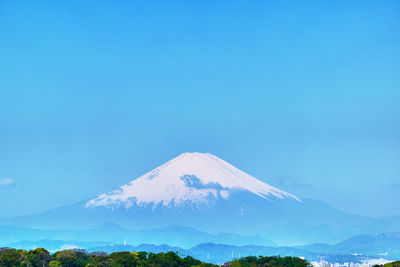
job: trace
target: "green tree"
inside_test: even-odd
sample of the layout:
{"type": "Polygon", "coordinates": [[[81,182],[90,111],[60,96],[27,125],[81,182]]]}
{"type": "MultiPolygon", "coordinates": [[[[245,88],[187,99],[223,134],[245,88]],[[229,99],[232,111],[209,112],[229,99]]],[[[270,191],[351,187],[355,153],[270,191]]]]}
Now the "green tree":
{"type": "Polygon", "coordinates": [[[0,250],[0,266],[10,267],[19,266],[23,266],[19,263],[21,263],[21,252],[14,249],[9,249],[7,248],[5,249],[0,250]]]}
{"type": "Polygon", "coordinates": [[[133,254],[129,252],[115,252],[111,254],[110,253],[109,257],[114,260],[115,266],[128,267],[136,267],[137,265],[137,260],[134,254],[133,254]]]}
{"type": "Polygon", "coordinates": [[[174,252],[168,252],[166,253],[160,253],[156,254],[154,253],[150,253],[148,257],[148,263],[150,266],[159,267],[169,267],[182,266],[181,258],[174,252]]]}
{"type": "Polygon", "coordinates": [[[38,248],[28,252],[27,258],[30,264],[34,267],[44,267],[48,266],[49,261],[50,263],[51,258],[50,254],[46,249],[42,248],[38,248]]]}
{"type": "Polygon", "coordinates": [[[384,267],[400,267],[400,261],[396,261],[396,262],[389,263],[384,265],[384,267]]]}
{"type": "Polygon", "coordinates": [[[201,261],[193,258],[194,257],[189,256],[185,256],[187,257],[183,258],[182,263],[183,266],[187,266],[189,267],[193,266],[197,266],[201,265],[201,261]]]}
{"type": "Polygon", "coordinates": [[[59,261],[53,260],[51,262],[50,260],[49,267],[62,267],[61,263],[59,261]]]}
{"type": "Polygon", "coordinates": [[[60,262],[62,266],[80,267],[84,267],[89,263],[91,263],[91,259],[89,255],[83,250],[66,250],[57,252],[53,255],[53,259],[58,261],[60,262]]]}
{"type": "Polygon", "coordinates": [[[257,257],[253,256],[247,256],[249,257],[244,257],[228,263],[224,264],[224,266],[231,266],[256,267],[261,266],[266,267],[283,267],[281,266],[290,267],[309,267],[310,265],[307,261],[296,257],[283,257],[275,256],[267,257],[261,256],[257,257]]]}

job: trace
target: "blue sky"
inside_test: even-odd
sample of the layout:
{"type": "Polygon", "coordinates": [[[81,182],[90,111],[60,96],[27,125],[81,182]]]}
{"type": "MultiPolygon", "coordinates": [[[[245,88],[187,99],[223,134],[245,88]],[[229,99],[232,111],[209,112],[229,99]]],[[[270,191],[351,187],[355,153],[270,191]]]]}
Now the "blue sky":
{"type": "Polygon", "coordinates": [[[137,177],[183,152],[211,152],[261,180],[299,195],[319,199],[347,212],[373,216],[400,214],[400,21],[400,5],[398,1],[99,1],[0,1],[0,216],[10,216],[36,212],[76,202],[110,190],[137,177]]]}

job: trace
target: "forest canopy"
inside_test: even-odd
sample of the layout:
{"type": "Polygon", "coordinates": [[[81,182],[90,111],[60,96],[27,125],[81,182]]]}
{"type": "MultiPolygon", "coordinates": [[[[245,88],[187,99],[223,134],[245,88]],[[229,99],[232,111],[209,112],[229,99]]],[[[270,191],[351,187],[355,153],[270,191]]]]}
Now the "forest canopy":
{"type": "MultiPolygon", "coordinates": [[[[202,262],[190,256],[182,256],[175,252],[148,253],[143,251],[139,252],[129,252],[125,251],[108,254],[104,252],[96,252],[88,253],[84,250],[79,249],[58,251],[52,254],[44,248],[38,248],[30,251],[18,249],[6,248],[0,248],[0,266],[9,267],[104,267],[197,267],[209,267],[218,266],[208,263],[202,262]]],[[[290,267],[308,267],[309,263],[305,260],[294,257],[281,257],[277,256],[267,257],[259,256],[257,257],[246,257],[227,262],[222,266],[229,267],[241,267],[264,266],[277,267],[281,266],[290,267]]]]}

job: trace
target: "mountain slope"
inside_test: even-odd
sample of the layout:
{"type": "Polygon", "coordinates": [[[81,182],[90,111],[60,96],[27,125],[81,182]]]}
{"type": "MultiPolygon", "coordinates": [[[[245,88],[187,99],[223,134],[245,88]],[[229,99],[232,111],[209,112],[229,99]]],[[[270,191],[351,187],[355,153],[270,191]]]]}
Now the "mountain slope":
{"type": "Polygon", "coordinates": [[[101,206],[110,207],[121,207],[129,208],[135,205],[140,206],[145,206],[150,205],[154,208],[160,205],[165,206],[180,206],[189,204],[196,206],[203,204],[209,204],[211,200],[216,200],[219,198],[228,199],[233,192],[238,191],[244,191],[249,192],[266,199],[277,198],[282,199],[286,198],[299,199],[295,196],[264,183],[249,175],[217,157],[208,153],[184,153],[153,170],[114,191],[104,194],[87,202],[86,207],[97,207],[101,206]]]}
{"type": "MultiPolygon", "coordinates": [[[[121,187],[92,199],[82,201],[76,204],[47,211],[43,213],[1,220],[0,224],[47,229],[73,228],[77,229],[98,227],[108,222],[116,223],[128,229],[165,228],[174,225],[191,228],[214,235],[224,232],[245,236],[260,236],[281,245],[295,245],[309,243],[336,243],[353,235],[400,231],[400,221],[397,217],[385,218],[371,218],[346,214],[320,201],[299,198],[289,193],[262,182],[238,169],[226,162],[208,153],[184,153],[159,167],[121,187]]],[[[180,229],[175,231],[173,235],[185,238],[180,229]]],[[[210,236],[200,242],[215,242],[210,236]]],[[[168,243],[168,237],[164,237],[164,242],[168,243]]]]}

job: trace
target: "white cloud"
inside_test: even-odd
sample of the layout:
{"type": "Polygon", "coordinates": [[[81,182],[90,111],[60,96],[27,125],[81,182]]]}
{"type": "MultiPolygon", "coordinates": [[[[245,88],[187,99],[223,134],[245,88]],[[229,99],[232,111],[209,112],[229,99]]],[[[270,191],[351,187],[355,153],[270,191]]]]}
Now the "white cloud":
{"type": "Polygon", "coordinates": [[[60,249],[61,250],[67,250],[78,249],[82,249],[76,245],[72,244],[65,244],[61,246],[60,249]]]}
{"type": "Polygon", "coordinates": [[[2,178],[4,179],[0,179],[0,187],[6,187],[10,186],[15,185],[15,180],[10,178],[2,178]]]}

